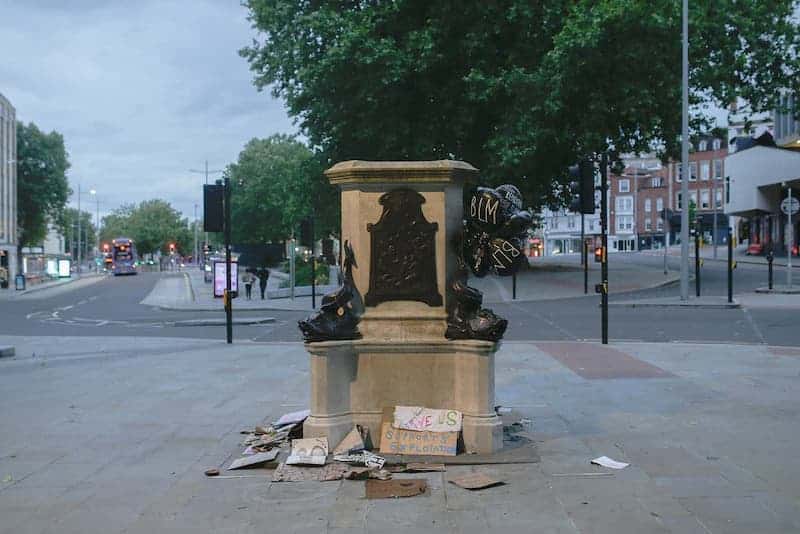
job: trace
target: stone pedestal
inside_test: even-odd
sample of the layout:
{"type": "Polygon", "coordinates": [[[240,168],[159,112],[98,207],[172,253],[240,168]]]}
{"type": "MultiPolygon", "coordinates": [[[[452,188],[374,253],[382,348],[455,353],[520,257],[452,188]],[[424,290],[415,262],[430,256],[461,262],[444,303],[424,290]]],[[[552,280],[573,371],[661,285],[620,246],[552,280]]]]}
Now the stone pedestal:
{"type": "Polygon", "coordinates": [[[458,266],[452,240],[460,230],[463,216],[463,183],[477,177],[477,170],[466,162],[448,161],[421,162],[341,162],[325,172],[332,184],[341,187],[342,239],[350,242],[358,265],[352,271],[355,284],[367,304],[359,326],[361,340],[313,342],[305,344],[311,356],[311,414],[303,429],[307,436],[326,436],[334,447],[355,424],[368,426],[375,441],[379,435],[383,407],[410,405],[460,410],[464,414],[463,435],[466,450],[488,454],[502,446],[502,425],[494,410],[494,358],[496,343],[484,341],[450,341],[445,338],[448,296],[445,283],[458,266]],[[417,213],[413,219],[400,217],[404,224],[397,224],[399,214],[417,213]],[[415,243],[411,251],[404,249],[406,239],[415,243]],[[425,254],[416,256],[416,250],[425,250],[425,254]]]}

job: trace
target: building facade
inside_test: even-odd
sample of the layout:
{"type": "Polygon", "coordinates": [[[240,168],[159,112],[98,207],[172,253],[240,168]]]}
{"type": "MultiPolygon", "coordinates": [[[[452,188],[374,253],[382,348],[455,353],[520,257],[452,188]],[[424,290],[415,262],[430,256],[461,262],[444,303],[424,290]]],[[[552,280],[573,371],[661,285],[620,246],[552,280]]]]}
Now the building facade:
{"type": "Polygon", "coordinates": [[[17,223],[17,176],[16,153],[17,148],[16,131],[16,110],[4,96],[0,93],[0,290],[8,289],[12,285],[17,266],[17,242],[18,238],[17,223]]]}

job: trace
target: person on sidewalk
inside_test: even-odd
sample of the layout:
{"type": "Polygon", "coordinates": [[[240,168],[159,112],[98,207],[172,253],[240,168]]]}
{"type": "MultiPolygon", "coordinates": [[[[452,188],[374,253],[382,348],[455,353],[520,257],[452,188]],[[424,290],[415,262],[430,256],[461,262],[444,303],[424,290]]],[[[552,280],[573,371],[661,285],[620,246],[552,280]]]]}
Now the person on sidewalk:
{"type": "Polygon", "coordinates": [[[258,273],[261,296],[261,299],[264,300],[269,276],[269,271],[266,267],[262,267],[258,273]]]}
{"type": "Polygon", "coordinates": [[[252,287],[255,280],[255,276],[253,274],[250,269],[245,271],[242,280],[245,286],[247,300],[251,300],[252,292],[252,287]]]}

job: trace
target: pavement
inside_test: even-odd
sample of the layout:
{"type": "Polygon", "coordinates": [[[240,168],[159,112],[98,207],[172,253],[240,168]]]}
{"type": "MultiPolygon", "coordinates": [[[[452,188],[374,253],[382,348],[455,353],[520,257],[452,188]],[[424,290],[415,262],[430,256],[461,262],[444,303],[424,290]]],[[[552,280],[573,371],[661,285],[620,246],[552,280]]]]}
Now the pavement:
{"type": "Polygon", "coordinates": [[[447,472],[395,476],[427,479],[429,490],[418,498],[365,500],[363,481],[271,483],[269,470],[239,471],[240,478],[206,478],[202,472],[209,467],[224,467],[242,451],[240,430],[308,406],[308,356],[301,343],[226,343],[199,339],[113,337],[3,336],[0,343],[17,345],[16,357],[0,359],[0,533],[113,533],[387,532],[720,533],[784,533],[800,531],[800,461],[797,456],[800,353],[797,344],[789,347],[742,344],[642,343],[504,342],[497,356],[496,401],[532,421],[523,432],[534,440],[541,462],[515,465],[447,466],[447,472]],[[455,476],[472,472],[487,473],[506,484],[470,493],[449,483],[455,476]],[[622,471],[590,465],[589,460],[602,455],[631,464],[622,471]]]}
{"type": "MultiPolygon", "coordinates": [[[[768,263],[765,255],[747,255],[747,245],[739,245],[733,249],[733,259],[738,263],[767,266],[768,263]]],[[[706,260],[723,262],[727,262],[727,245],[721,245],[717,246],[717,258],[714,258],[714,247],[710,245],[703,245],[700,249],[700,257],[706,260]]],[[[787,256],[775,255],[773,263],[773,267],[787,267],[787,256]]],[[[680,256],[681,252],[681,245],[671,245],[668,250],[668,256],[680,256]]],[[[664,252],[663,248],[640,251],[641,253],[654,256],[663,256],[664,252]]],[[[793,269],[800,269],[800,258],[793,256],[792,260],[792,264],[793,269]]],[[[692,241],[689,248],[689,257],[695,258],[694,247],[694,242],[692,241]]]]}
{"type": "Polygon", "coordinates": [[[27,285],[25,290],[17,290],[12,287],[4,290],[0,290],[0,301],[7,300],[14,300],[24,298],[29,298],[33,295],[39,296],[40,292],[46,291],[48,297],[61,291],[58,290],[69,290],[90,285],[107,277],[108,275],[104,273],[86,273],[79,277],[62,278],[33,285],[27,285]]]}

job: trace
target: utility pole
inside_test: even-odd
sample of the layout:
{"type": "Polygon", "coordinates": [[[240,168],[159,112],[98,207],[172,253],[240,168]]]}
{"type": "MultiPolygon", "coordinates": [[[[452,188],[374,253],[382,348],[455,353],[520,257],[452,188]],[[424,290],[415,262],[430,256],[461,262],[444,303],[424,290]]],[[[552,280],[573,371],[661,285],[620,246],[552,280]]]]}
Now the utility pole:
{"type": "MultiPolygon", "coordinates": [[[[205,184],[208,185],[209,173],[213,174],[220,173],[224,172],[224,170],[209,170],[208,165],[208,161],[206,158],[204,170],[190,169],[189,168],[189,172],[197,174],[205,174],[205,184]]],[[[205,242],[207,246],[209,242],[209,237],[208,232],[205,232],[205,242]]]]}
{"type": "Polygon", "coordinates": [[[195,202],[194,207],[194,249],[193,256],[195,265],[199,265],[199,260],[198,237],[198,227],[197,210],[198,206],[195,202]]]}
{"type": "Polygon", "coordinates": [[[681,251],[680,286],[681,300],[686,301],[689,297],[689,212],[688,208],[689,202],[689,190],[688,186],[689,176],[689,154],[688,145],[689,141],[688,114],[688,0],[682,0],[682,121],[681,172],[682,176],[681,189],[681,251]]]}
{"type": "Polygon", "coordinates": [[[76,270],[78,278],[80,278],[81,274],[82,252],[81,245],[81,185],[79,182],[78,187],[78,202],[77,225],[77,257],[77,268],[76,270]]]}
{"type": "Polygon", "coordinates": [[[670,233],[672,232],[667,230],[668,227],[666,201],[662,211],[663,218],[664,238],[664,265],[663,269],[665,277],[668,273],[668,251],[670,243],[670,233]]]}
{"type": "Polygon", "coordinates": [[[794,231],[792,222],[793,206],[792,188],[788,186],[788,192],[787,196],[788,200],[788,220],[789,226],[787,264],[787,286],[790,291],[792,288],[792,251],[794,244],[794,231]]]}
{"type": "Polygon", "coordinates": [[[224,232],[226,264],[226,304],[225,308],[226,314],[226,335],[228,344],[232,344],[232,289],[231,256],[231,195],[229,178],[225,177],[223,182],[224,186],[224,232]]]}

